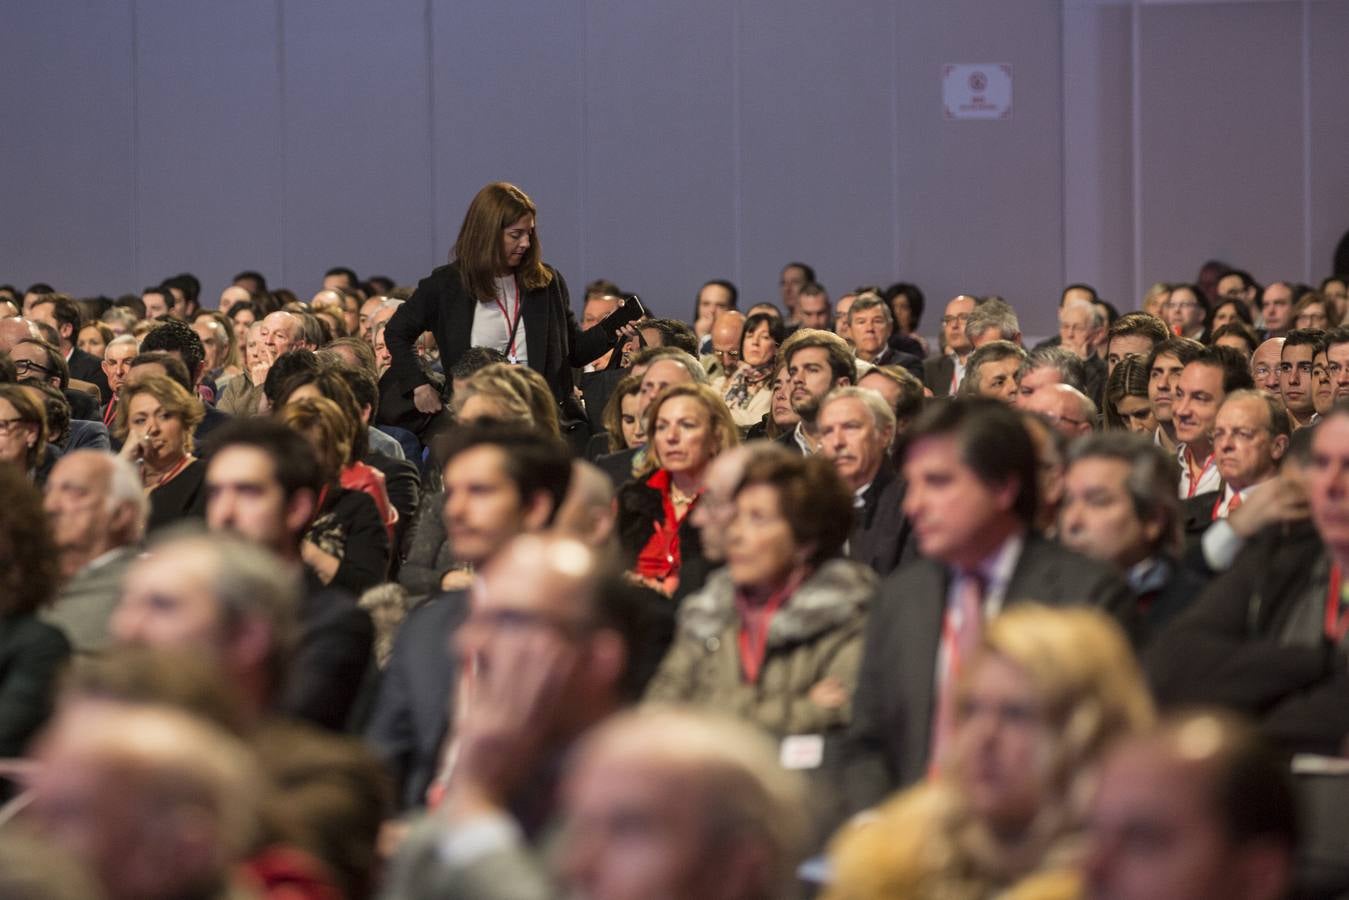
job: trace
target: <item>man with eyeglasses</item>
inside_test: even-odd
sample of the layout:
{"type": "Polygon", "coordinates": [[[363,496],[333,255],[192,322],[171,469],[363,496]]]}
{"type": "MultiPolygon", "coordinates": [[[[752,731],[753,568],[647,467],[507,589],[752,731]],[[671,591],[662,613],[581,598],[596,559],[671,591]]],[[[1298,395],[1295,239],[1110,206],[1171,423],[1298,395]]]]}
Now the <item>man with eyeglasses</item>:
{"type": "Polygon", "coordinates": [[[1070,385],[1059,383],[1046,386],[1021,402],[1018,406],[1025,411],[1041,414],[1065,439],[1070,441],[1092,432],[1096,428],[1098,412],[1094,403],[1083,393],[1070,385]]]}
{"type": "MultiPolygon", "coordinates": [[[[448,544],[457,562],[479,571],[518,535],[542,531],[550,525],[567,492],[572,474],[569,452],[561,441],[530,428],[511,425],[482,425],[457,429],[445,449],[443,518],[448,544]]],[[[365,736],[395,777],[401,807],[421,806],[438,770],[446,771],[445,740],[458,692],[458,674],[463,658],[452,649],[449,639],[469,614],[468,591],[454,590],[437,595],[411,612],[399,630],[365,736]]]]}
{"type": "Polygon", "coordinates": [[[1284,341],[1283,337],[1268,338],[1257,347],[1250,360],[1250,369],[1255,385],[1260,392],[1270,398],[1282,402],[1279,379],[1279,369],[1284,341]]]}
{"type": "Polygon", "coordinates": [[[1301,428],[1309,424],[1315,412],[1314,403],[1315,378],[1313,373],[1315,356],[1324,338],[1324,332],[1317,329],[1295,329],[1287,334],[1282,347],[1279,368],[1280,395],[1284,406],[1293,421],[1293,428],[1301,428]]]}
{"type": "Polygon", "coordinates": [[[740,365],[741,340],[745,319],[745,315],[733,309],[716,314],[710,331],[712,360],[705,366],[710,378],[724,380],[729,378],[740,365]]]}
{"type": "Polygon", "coordinates": [[[1193,568],[1206,573],[1224,570],[1230,566],[1242,541],[1268,522],[1265,509],[1244,510],[1249,500],[1256,507],[1271,499],[1256,489],[1276,478],[1288,449],[1291,431],[1290,417],[1280,403],[1254,390],[1236,390],[1225,398],[1214,421],[1213,444],[1215,463],[1221,479],[1221,486],[1184,501],[1184,528],[1189,547],[1187,558],[1193,568]]]}
{"type": "Polygon", "coordinates": [[[1218,705],[1253,717],[1281,752],[1338,755],[1349,732],[1349,672],[1344,663],[1349,640],[1349,587],[1344,578],[1349,562],[1349,408],[1337,407],[1311,433],[1309,460],[1303,477],[1311,515],[1309,524],[1276,522],[1247,542],[1230,570],[1213,580],[1188,611],[1180,616],[1154,643],[1145,663],[1157,700],[1162,706],[1218,705]]]}
{"type": "Polygon", "coordinates": [[[924,361],[923,378],[925,386],[930,389],[935,397],[945,397],[954,395],[965,373],[965,366],[973,347],[965,332],[965,327],[976,304],[974,296],[961,294],[948,301],[942,320],[944,354],[924,361]]]}

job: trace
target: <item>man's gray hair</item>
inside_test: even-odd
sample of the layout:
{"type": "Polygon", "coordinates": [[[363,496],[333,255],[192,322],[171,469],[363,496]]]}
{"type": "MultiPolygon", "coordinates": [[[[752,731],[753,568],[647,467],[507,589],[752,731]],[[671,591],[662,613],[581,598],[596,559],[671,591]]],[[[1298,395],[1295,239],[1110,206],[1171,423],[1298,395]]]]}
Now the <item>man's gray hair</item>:
{"type": "Polygon", "coordinates": [[[1080,299],[1075,299],[1064,305],[1060,311],[1060,319],[1063,312],[1075,308],[1083,308],[1087,310],[1091,316],[1091,321],[1092,327],[1098,329],[1104,327],[1106,323],[1106,319],[1104,314],[1100,308],[1094,303],[1088,300],[1080,299]]]}
{"type": "Polygon", "coordinates": [[[1068,467],[1082,460],[1096,458],[1115,460],[1128,464],[1129,470],[1125,484],[1138,519],[1145,521],[1160,517],[1164,525],[1153,549],[1178,554],[1182,547],[1182,507],[1175,488],[1180,475],[1177,459],[1154,443],[1152,439],[1143,435],[1125,431],[1106,431],[1083,436],[1069,445],[1068,467]]]}
{"type": "Polygon", "coordinates": [[[1029,372],[1042,368],[1053,368],[1058,371],[1059,381],[1085,393],[1086,373],[1085,364],[1082,359],[1061,346],[1046,346],[1031,351],[1022,364],[1017,373],[1018,382],[1029,372]]]}
{"type": "Polygon", "coordinates": [[[707,372],[698,360],[685,351],[673,346],[664,346],[657,348],[652,348],[646,363],[648,369],[657,361],[667,359],[677,362],[685,368],[695,383],[700,384],[707,384],[709,379],[707,372]]]}
{"type": "Polygon", "coordinates": [[[1001,340],[1013,342],[1021,335],[1018,318],[1012,307],[1004,301],[996,299],[990,299],[981,304],[977,304],[971,313],[965,327],[966,338],[972,342],[991,328],[997,328],[1001,340]]]}
{"type": "Polygon", "coordinates": [[[896,418],[894,412],[881,394],[873,389],[854,386],[836,387],[828,393],[819,404],[821,414],[829,404],[842,399],[856,399],[866,407],[872,418],[874,427],[879,431],[892,430],[896,428],[896,418]]]}
{"type": "Polygon", "coordinates": [[[139,340],[132,334],[128,333],[116,337],[105,346],[105,353],[117,347],[129,346],[139,352],[139,340]]]}
{"type": "Polygon", "coordinates": [[[849,308],[847,314],[847,321],[851,324],[853,316],[858,313],[866,310],[878,308],[882,310],[885,320],[890,327],[894,328],[894,321],[893,312],[890,307],[880,295],[872,292],[865,292],[856,295],[853,303],[849,308]]]}
{"type": "Polygon", "coordinates": [[[972,352],[968,360],[965,374],[957,391],[957,396],[979,396],[982,377],[980,371],[985,364],[1012,358],[1022,360],[1022,366],[1027,355],[1024,349],[1013,343],[1003,340],[997,340],[985,344],[972,352]]]}
{"type": "Polygon", "coordinates": [[[138,543],[144,536],[149,513],[149,500],[144,490],[140,476],[130,461],[118,455],[109,454],[97,450],[75,451],[79,453],[85,452],[106,458],[108,462],[108,495],[107,502],[109,510],[122,505],[129,506],[133,512],[133,522],[131,531],[126,537],[128,543],[138,543]]]}

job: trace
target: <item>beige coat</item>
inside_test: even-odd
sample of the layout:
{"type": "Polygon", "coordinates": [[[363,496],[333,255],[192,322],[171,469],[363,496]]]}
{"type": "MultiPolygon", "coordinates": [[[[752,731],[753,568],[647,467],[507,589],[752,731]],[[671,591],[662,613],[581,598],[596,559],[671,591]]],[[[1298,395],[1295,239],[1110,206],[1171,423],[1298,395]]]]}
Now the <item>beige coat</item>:
{"type": "Polygon", "coordinates": [[[752,722],[776,735],[819,733],[847,726],[851,700],[826,708],[809,699],[810,690],[825,678],[837,679],[850,699],[855,685],[868,606],[875,596],[877,577],[870,569],[852,561],[837,559],[826,562],[799,587],[770,622],[765,660],[757,684],[748,684],[742,673],[738,641],[739,626],[731,580],[724,568],[714,573],[702,590],[684,599],[674,642],[647,690],[646,699],[653,702],[686,703],[708,707],[752,722]]]}

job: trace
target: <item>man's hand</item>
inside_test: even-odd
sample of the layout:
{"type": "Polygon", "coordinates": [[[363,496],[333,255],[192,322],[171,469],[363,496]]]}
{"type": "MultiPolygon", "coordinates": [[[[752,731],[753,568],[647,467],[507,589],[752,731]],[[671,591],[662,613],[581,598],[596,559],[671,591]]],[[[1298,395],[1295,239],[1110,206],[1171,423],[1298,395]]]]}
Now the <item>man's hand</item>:
{"type": "Polygon", "coordinates": [[[1228,521],[1234,532],[1243,539],[1249,538],[1266,527],[1275,523],[1296,521],[1309,518],[1310,512],[1305,491],[1299,481],[1291,477],[1279,476],[1259,485],[1250,492],[1238,509],[1229,514],[1228,521]]]}
{"type": "Polygon", "coordinates": [[[451,818],[482,813],[486,808],[503,807],[511,791],[539,765],[538,757],[560,716],[559,701],[578,661],[577,651],[566,636],[548,627],[528,627],[493,644],[492,652],[464,662],[465,667],[476,665],[467,707],[459,718],[456,736],[457,753],[444,804],[446,812],[451,818]]]}
{"type": "Polygon", "coordinates": [[[439,394],[431,384],[424,384],[416,387],[413,393],[413,401],[416,408],[419,412],[430,415],[438,412],[444,407],[439,394]]]}

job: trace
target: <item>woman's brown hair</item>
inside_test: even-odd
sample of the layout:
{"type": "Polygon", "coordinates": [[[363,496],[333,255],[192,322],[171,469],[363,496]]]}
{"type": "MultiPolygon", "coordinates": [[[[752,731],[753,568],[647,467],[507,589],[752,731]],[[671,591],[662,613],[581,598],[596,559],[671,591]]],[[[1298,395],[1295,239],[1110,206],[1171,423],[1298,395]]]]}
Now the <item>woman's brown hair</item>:
{"type": "MultiPolygon", "coordinates": [[[[538,217],[534,202],[519,188],[506,182],[494,182],[482,188],[470,203],[452,251],[452,259],[457,265],[460,277],[466,292],[475,299],[489,299],[494,296],[493,280],[511,268],[503,252],[502,233],[510,225],[525,215],[538,217]]],[[[553,274],[543,263],[537,233],[534,229],[531,233],[530,245],[516,271],[520,281],[527,290],[543,289],[552,282],[553,274]]]]}
{"type": "Polygon", "coordinates": [[[637,475],[650,473],[661,465],[654,443],[655,425],[661,407],[671,399],[682,396],[691,398],[698,402],[707,412],[715,442],[712,457],[740,443],[740,433],[723,399],[716,391],[704,384],[677,384],[666,387],[652,399],[645,413],[645,426],[648,443],[645,463],[638,467],[637,475]]]}
{"type": "Polygon", "coordinates": [[[736,494],[750,486],[763,485],[776,489],[782,517],[786,520],[798,547],[813,546],[808,561],[814,567],[839,554],[851,531],[853,519],[853,495],[838,475],[831,461],[820,455],[804,457],[784,450],[753,457],[747,464],[736,494]]]}
{"type": "Polygon", "coordinates": [[[155,398],[164,409],[179,416],[183,424],[184,453],[190,453],[193,446],[194,432],[206,413],[199,398],[185,390],[180,384],[167,376],[147,373],[138,376],[134,382],[130,381],[123,385],[120,393],[113,433],[119,440],[125,441],[129,431],[130,410],[133,398],[140,394],[147,394],[155,398]]]}
{"type": "Polygon", "coordinates": [[[49,429],[44,405],[40,404],[27,387],[12,383],[2,383],[0,387],[0,398],[10,402],[23,422],[35,425],[37,429],[37,435],[33,445],[28,448],[26,459],[27,468],[32,469],[37,467],[44,459],[49,438],[49,429]]]}

